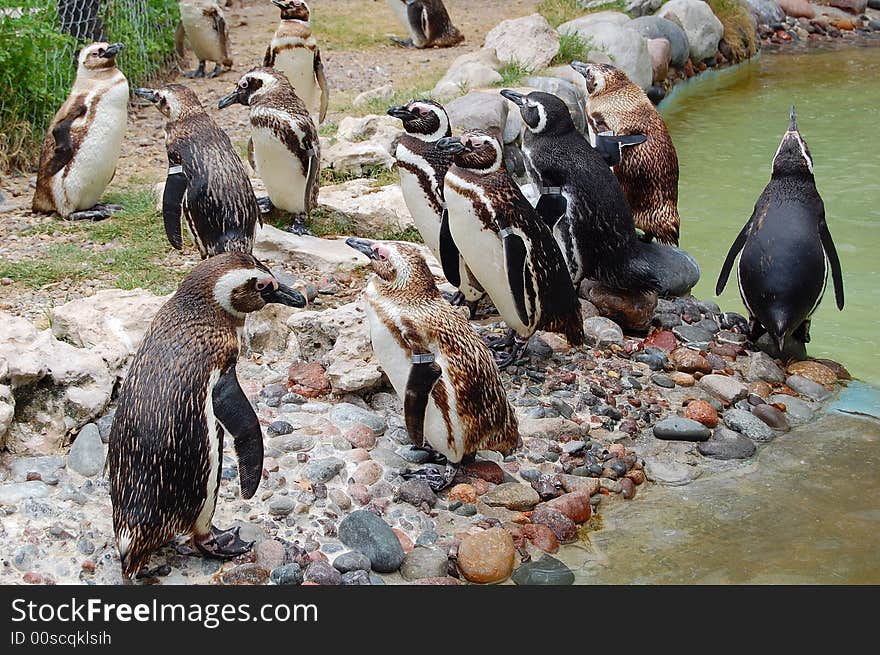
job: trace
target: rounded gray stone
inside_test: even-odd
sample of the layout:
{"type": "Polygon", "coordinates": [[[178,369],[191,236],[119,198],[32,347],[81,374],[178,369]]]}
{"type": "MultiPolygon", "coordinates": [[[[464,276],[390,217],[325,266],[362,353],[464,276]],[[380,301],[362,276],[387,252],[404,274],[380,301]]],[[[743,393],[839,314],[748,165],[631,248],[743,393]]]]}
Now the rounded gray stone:
{"type": "Polygon", "coordinates": [[[518,585],[570,585],[574,583],[575,575],[564,563],[548,554],[544,554],[540,559],[528,562],[520,566],[513,572],[511,579],[518,585]]]}
{"type": "Polygon", "coordinates": [[[724,412],[722,417],[724,424],[729,428],[743,434],[754,441],[762,443],[771,441],[775,436],[774,431],[767,425],[757,417],[753,416],[750,412],[739,409],[729,409],[724,412]]]}
{"type": "Polygon", "coordinates": [[[417,546],[405,556],[400,570],[401,574],[405,579],[410,581],[433,577],[442,577],[447,575],[448,567],[448,558],[446,553],[440,549],[417,546]]]}
{"type": "Polygon", "coordinates": [[[371,567],[371,562],[369,558],[361,552],[355,551],[350,551],[340,555],[334,559],[333,566],[343,574],[351,571],[360,570],[364,570],[369,571],[371,567]]]}
{"type": "Polygon", "coordinates": [[[104,445],[101,439],[98,427],[92,422],[83,427],[74,441],[68,454],[67,467],[85,477],[92,477],[97,475],[104,469],[105,456],[104,445]]]}
{"type": "Polygon", "coordinates": [[[825,387],[818,383],[805,377],[798,375],[791,375],[784,381],[790,388],[798,393],[808,397],[812,400],[821,401],[827,399],[831,394],[825,387]]]}
{"type": "Polygon", "coordinates": [[[746,436],[732,430],[722,427],[716,429],[709,440],[699,443],[697,449],[702,455],[716,459],[724,460],[735,459],[744,459],[752,456],[756,451],[756,444],[746,436]]]}
{"type": "Polygon", "coordinates": [[[389,525],[379,517],[371,512],[364,510],[356,510],[342,520],[338,528],[338,537],[346,546],[364,554],[369,558],[373,570],[382,573],[389,573],[397,570],[403,562],[404,554],[401,544],[389,525]]]}
{"type": "Polygon", "coordinates": [[[668,440],[691,441],[706,441],[711,435],[710,430],[704,425],[691,419],[676,416],[667,418],[654,425],[653,430],[654,436],[659,439],[668,440]]]}

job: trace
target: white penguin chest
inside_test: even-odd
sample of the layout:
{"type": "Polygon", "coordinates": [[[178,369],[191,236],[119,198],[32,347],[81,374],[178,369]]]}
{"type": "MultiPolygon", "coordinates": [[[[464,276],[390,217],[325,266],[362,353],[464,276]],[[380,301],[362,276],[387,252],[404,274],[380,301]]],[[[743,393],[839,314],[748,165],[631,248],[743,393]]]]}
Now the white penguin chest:
{"type": "MultiPolygon", "coordinates": [[[[419,231],[425,243],[435,256],[439,258],[439,247],[440,217],[425,190],[419,176],[403,167],[399,167],[401,189],[408,209],[413,219],[414,224],[419,231]]],[[[406,149],[399,145],[397,151],[397,157],[399,161],[406,161],[401,159],[401,151],[406,149]]]]}
{"type": "MultiPolygon", "coordinates": [[[[219,62],[224,59],[224,55],[221,40],[221,34],[216,30],[213,17],[204,15],[203,6],[196,4],[180,3],[180,11],[181,19],[187,38],[194,53],[200,61],[210,61],[219,62]]],[[[222,17],[222,11],[215,4],[214,8],[222,17]]]]}
{"type": "MultiPolygon", "coordinates": [[[[317,83],[314,70],[314,51],[304,44],[296,46],[288,47],[278,51],[275,60],[274,68],[284,73],[293,87],[296,93],[303,101],[310,113],[315,113],[319,110],[321,90],[317,83]]],[[[276,43],[273,39],[273,47],[276,47],[276,43]]]]}
{"type": "Polygon", "coordinates": [[[276,206],[291,213],[305,212],[305,198],[308,170],[304,168],[299,158],[282,142],[277,138],[271,129],[255,126],[252,130],[255,161],[272,203],[276,206]]]}

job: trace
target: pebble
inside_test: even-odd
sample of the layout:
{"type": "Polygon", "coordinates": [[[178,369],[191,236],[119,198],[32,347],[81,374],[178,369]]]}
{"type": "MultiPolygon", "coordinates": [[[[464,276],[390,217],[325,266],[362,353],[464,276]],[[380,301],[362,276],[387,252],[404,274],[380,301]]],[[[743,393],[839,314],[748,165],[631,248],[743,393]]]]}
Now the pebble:
{"type": "Polygon", "coordinates": [[[675,387],[676,383],[668,376],[664,374],[656,373],[651,376],[651,381],[656,385],[663,388],[667,388],[671,389],[675,387]]]}
{"type": "Polygon", "coordinates": [[[559,547],[559,542],[552,530],[548,526],[536,523],[522,524],[522,533],[536,547],[547,553],[554,553],[558,551],[559,547]]]}
{"type": "Polygon", "coordinates": [[[613,343],[622,343],[624,339],[623,333],[620,327],[613,321],[605,317],[595,316],[585,319],[583,324],[585,339],[587,344],[601,347],[609,345],[613,343]]]}
{"type": "Polygon", "coordinates": [[[509,577],[513,569],[516,552],[512,536],[505,529],[498,527],[494,527],[475,534],[468,534],[462,540],[458,548],[457,557],[457,564],[463,576],[471,582],[480,583],[493,583],[503,581],[509,577]]]}
{"type": "Polygon", "coordinates": [[[832,369],[816,361],[807,360],[793,363],[787,367],[788,374],[802,376],[824,386],[833,386],[837,380],[837,375],[832,369]]]}
{"type": "Polygon", "coordinates": [[[570,585],[574,583],[574,573],[561,561],[545,553],[540,559],[526,563],[517,568],[512,575],[512,580],[518,585],[570,585]]]}
{"type": "Polygon", "coordinates": [[[714,407],[706,401],[697,399],[690,402],[685,409],[685,417],[698,422],[709,428],[714,428],[718,423],[718,414],[714,407]]]}
{"type": "Polygon", "coordinates": [[[625,478],[633,481],[634,484],[638,485],[642,484],[645,480],[645,475],[643,470],[633,469],[627,472],[625,478]]]}
{"type": "Polygon", "coordinates": [[[304,574],[299,564],[291,563],[276,568],[271,571],[269,577],[271,582],[277,585],[300,585],[304,580],[304,574]]]}
{"type": "Polygon", "coordinates": [[[633,357],[634,361],[647,364],[651,370],[657,371],[662,370],[667,360],[667,357],[665,352],[659,348],[651,347],[647,347],[645,351],[637,354],[633,357]]]}
{"type": "Polygon", "coordinates": [[[682,486],[691,483],[694,479],[700,475],[700,471],[684,463],[655,460],[651,460],[647,465],[647,470],[646,477],[651,480],[667,486],[682,486]]]}
{"type": "Polygon", "coordinates": [[[689,348],[681,347],[672,352],[669,357],[670,363],[679,371],[687,373],[693,373],[697,372],[706,373],[711,373],[712,367],[708,360],[698,352],[689,348]]]}
{"type": "Polygon", "coordinates": [[[736,409],[729,409],[723,413],[723,420],[726,426],[731,429],[741,433],[753,440],[760,443],[769,442],[775,437],[773,430],[761,420],[747,411],[736,409]]]}
{"type": "Polygon", "coordinates": [[[702,343],[711,342],[714,336],[712,332],[696,325],[682,325],[673,328],[672,330],[676,337],[687,343],[702,343]]]}
{"type": "Polygon", "coordinates": [[[750,356],[746,378],[751,381],[761,381],[775,383],[782,383],[785,377],[782,370],[771,356],[761,351],[754,353],[750,356]]]}
{"type": "Polygon", "coordinates": [[[624,499],[632,499],[636,493],[635,484],[631,479],[625,478],[621,478],[618,483],[620,487],[620,493],[624,499]]]}
{"type": "Polygon", "coordinates": [[[691,419],[674,416],[671,416],[655,424],[653,428],[653,433],[656,438],[666,440],[693,441],[703,441],[709,438],[710,434],[710,430],[703,424],[691,419]]]}
{"type": "Polygon", "coordinates": [[[401,458],[410,463],[417,464],[423,464],[427,462],[432,458],[431,453],[427,450],[408,446],[404,446],[395,451],[401,458]]]}
{"type": "Polygon", "coordinates": [[[785,413],[787,420],[790,424],[802,424],[811,421],[814,411],[808,402],[796,397],[779,394],[769,396],[767,400],[772,403],[782,403],[786,408],[785,413]]]}
{"type": "Polygon", "coordinates": [[[374,583],[368,571],[358,570],[356,571],[350,571],[341,575],[341,584],[344,586],[372,585],[374,583]]]}
{"type": "Polygon", "coordinates": [[[709,440],[702,442],[697,446],[698,452],[705,456],[720,460],[743,459],[750,457],[756,452],[756,446],[754,442],[744,435],[724,427],[720,427],[714,431],[709,440]]]}
{"type": "Polygon", "coordinates": [[[97,425],[89,423],[80,430],[69,451],[67,459],[67,467],[86,477],[92,477],[98,475],[104,469],[105,457],[104,446],[97,425]]]}
{"type": "Polygon", "coordinates": [[[329,457],[322,459],[314,459],[308,462],[302,471],[302,476],[313,483],[327,482],[339,473],[345,466],[345,462],[337,457],[329,457]]]}
{"type": "Polygon", "coordinates": [[[783,412],[769,404],[762,404],[752,408],[752,414],[757,417],[771,428],[778,430],[787,431],[790,427],[783,412]]]}
{"type": "Polygon", "coordinates": [[[601,488],[613,493],[621,493],[622,488],[619,481],[604,477],[599,478],[600,489],[601,488]]]}
{"type": "Polygon", "coordinates": [[[574,542],[577,538],[577,526],[571,519],[560,511],[548,506],[545,502],[533,509],[530,519],[532,523],[545,525],[551,529],[556,537],[559,543],[563,544],[574,542]]]}
{"type": "Polygon", "coordinates": [[[292,512],[296,504],[295,500],[289,496],[276,496],[278,497],[273,497],[268,506],[269,513],[274,516],[286,516],[292,512]]]}
{"type": "Polygon", "coordinates": [[[248,563],[237,566],[221,575],[221,580],[224,585],[264,585],[269,579],[269,572],[265,569],[257,564],[253,563],[248,563]]]}
{"type": "MultiPolygon", "coordinates": [[[[590,519],[592,512],[589,500],[590,494],[582,492],[574,492],[565,494],[545,502],[547,506],[562,513],[577,524],[584,523],[590,519]]],[[[598,482],[602,485],[602,478],[598,482]]]]}
{"type": "Polygon", "coordinates": [[[488,461],[479,461],[468,464],[463,468],[463,472],[467,475],[481,479],[493,484],[501,484],[504,480],[504,472],[499,465],[494,462],[488,461]]]}
{"type": "Polygon", "coordinates": [[[255,558],[255,563],[267,570],[274,570],[284,565],[286,557],[286,553],[284,545],[278,541],[273,539],[267,539],[255,544],[253,551],[255,558]]]}
{"type": "MultiPolygon", "coordinates": [[[[448,499],[451,501],[458,501],[461,503],[475,503],[477,499],[477,494],[475,488],[469,484],[462,483],[454,486],[449,490],[448,499]]],[[[521,476],[525,471],[521,471],[521,476]]]]}
{"type": "Polygon", "coordinates": [[[482,496],[481,500],[488,505],[494,507],[504,507],[510,510],[519,511],[526,511],[531,509],[540,502],[541,498],[537,491],[530,486],[516,482],[509,482],[500,484],[482,496]]]}
{"type": "Polygon", "coordinates": [[[310,563],[306,568],[304,574],[304,581],[313,582],[320,585],[333,586],[342,584],[342,577],[339,571],[324,560],[318,559],[310,563]]]}
{"type": "Polygon", "coordinates": [[[750,382],[747,388],[750,397],[753,395],[766,400],[772,393],[772,387],[767,382],[761,381],[750,382]]]}
{"type": "Polygon", "coordinates": [[[267,429],[267,434],[270,436],[281,436],[289,434],[294,431],[294,427],[289,422],[281,420],[271,422],[267,429]]]}
{"type": "Polygon", "coordinates": [[[380,464],[371,460],[360,462],[351,476],[355,483],[368,486],[373,484],[381,478],[383,471],[380,464]]]}
{"type": "Polygon", "coordinates": [[[362,423],[371,429],[376,436],[383,434],[387,428],[386,420],[378,414],[349,403],[341,403],[334,406],[330,414],[330,420],[335,424],[342,429],[348,429],[358,423],[362,423]]]}
{"type": "Polygon", "coordinates": [[[684,387],[692,387],[696,382],[694,376],[688,373],[678,371],[674,371],[669,374],[669,377],[673,382],[676,385],[684,387]]]}
{"type": "Polygon", "coordinates": [[[333,562],[333,567],[337,569],[340,573],[345,573],[356,570],[364,570],[368,571],[372,568],[370,558],[358,551],[349,551],[336,557],[333,562]]]}
{"type": "Polygon", "coordinates": [[[715,374],[709,374],[702,377],[699,381],[699,386],[703,388],[712,395],[728,403],[733,403],[748,396],[748,388],[741,382],[733,378],[727,376],[715,374]]]}
{"type": "Polygon", "coordinates": [[[433,508],[437,501],[437,497],[426,480],[412,479],[404,482],[396,491],[394,497],[396,501],[408,503],[416,507],[421,507],[424,503],[433,508]]]}
{"type": "Polygon", "coordinates": [[[340,510],[345,511],[351,508],[351,500],[341,489],[332,489],[327,492],[330,499],[340,510]]]}
{"type": "Polygon", "coordinates": [[[448,558],[446,553],[440,549],[417,546],[406,555],[400,569],[403,578],[410,581],[426,578],[442,577],[446,575],[448,570],[448,558]]]}
{"type": "Polygon", "coordinates": [[[464,503],[453,511],[458,515],[467,517],[476,515],[477,511],[475,504],[469,503],[464,503]]]}
{"type": "Polygon", "coordinates": [[[582,492],[591,495],[596,493],[599,488],[599,483],[597,478],[588,477],[573,475],[560,474],[559,477],[564,490],[569,493],[576,492],[582,492]]]}
{"type": "Polygon", "coordinates": [[[360,423],[356,423],[344,433],[344,438],[355,448],[363,448],[370,451],[376,444],[376,435],[371,428],[364,424],[360,423]]]}
{"type": "Polygon", "coordinates": [[[830,392],[820,384],[803,376],[797,375],[791,375],[785,380],[786,385],[796,392],[807,397],[812,400],[821,401],[826,399],[830,396],[830,392]]]}
{"type": "Polygon", "coordinates": [[[338,527],[338,537],[343,544],[366,555],[371,561],[372,569],[381,573],[387,573],[395,571],[400,567],[404,557],[403,547],[395,534],[387,523],[373,513],[363,510],[356,510],[341,520],[338,527]]]}

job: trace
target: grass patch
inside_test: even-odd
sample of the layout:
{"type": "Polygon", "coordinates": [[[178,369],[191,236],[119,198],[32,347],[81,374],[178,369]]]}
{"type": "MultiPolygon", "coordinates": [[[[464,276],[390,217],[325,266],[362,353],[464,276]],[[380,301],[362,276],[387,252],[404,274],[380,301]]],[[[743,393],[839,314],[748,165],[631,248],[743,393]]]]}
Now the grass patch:
{"type": "Polygon", "coordinates": [[[586,61],[591,48],[590,40],[575,32],[567,32],[560,35],[560,47],[559,51],[550,64],[556,66],[569,64],[573,61],[586,61]]]}
{"type": "Polygon", "coordinates": [[[502,80],[492,85],[498,87],[511,87],[520,86],[523,79],[531,74],[531,71],[524,65],[516,61],[511,62],[503,65],[498,71],[502,78],[502,80]]]}
{"type": "Polygon", "coordinates": [[[333,122],[328,122],[323,124],[318,128],[318,132],[320,136],[331,137],[337,133],[338,127],[337,123],[333,122]]]}
{"type": "Polygon", "coordinates": [[[321,170],[320,186],[327,186],[344,183],[356,179],[361,179],[365,178],[374,180],[381,186],[398,183],[399,181],[399,175],[396,168],[389,169],[377,166],[371,167],[364,167],[359,175],[351,172],[342,173],[329,168],[321,170]]]}
{"type": "Polygon", "coordinates": [[[707,0],[707,3],[724,27],[723,38],[730,48],[734,63],[745,60],[758,52],[758,39],[747,9],[734,0],[707,0]]]}
{"type": "Polygon", "coordinates": [[[381,240],[394,241],[403,241],[417,243],[424,243],[422,236],[414,226],[408,226],[403,228],[397,227],[387,227],[377,238],[381,240]]]}
{"type": "Polygon", "coordinates": [[[538,7],[538,12],[545,17],[552,27],[556,28],[561,24],[579,17],[589,12],[578,6],[577,0],[543,0],[538,7]]]}
{"type": "Polygon", "coordinates": [[[123,205],[124,211],[109,219],[97,222],[51,221],[30,230],[24,234],[75,235],[75,241],[53,244],[41,252],[35,259],[17,262],[0,261],[0,277],[11,277],[15,282],[34,289],[68,279],[74,282],[90,279],[107,279],[115,287],[125,289],[144,288],[158,294],[166,294],[177,288],[183,273],[163,265],[162,261],[170,249],[159,214],[154,208],[154,196],[149,188],[137,188],[106,195],[103,201],[123,205]]]}
{"type": "MultiPolygon", "coordinates": [[[[331,7],[326,9],[322,4],[315,3],[311,20],[313,33],[318,35],[320,49],[333,50],[357,50],[390,43],[386,36],[389,25],[384,11],[359,11],[356,18],[344,10],[335,10],[331,7]]],[[[392,24],[397,25],[396,21],[392,24]]],[[[401,25],[400,30],[404,29],[401,25]]]]}

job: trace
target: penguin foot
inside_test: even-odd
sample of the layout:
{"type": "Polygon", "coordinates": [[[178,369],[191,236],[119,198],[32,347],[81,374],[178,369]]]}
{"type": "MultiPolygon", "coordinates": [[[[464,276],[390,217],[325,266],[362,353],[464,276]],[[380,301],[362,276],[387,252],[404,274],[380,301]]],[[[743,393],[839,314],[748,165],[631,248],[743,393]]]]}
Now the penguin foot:
{"type": "Polygon", "coordinates": [[[450,485],[455,477],[458,467],[452,464],[447,461],[442,472],[433,466],[427,466],[421,469],[413,470],[404,470],[400,476],[407,480],[414,479],[425,480],[434,492],[440,491],[450,485]]]}
{"type": "Polygon", "coordinates": [[[303,221],[299,220],[296,220],[283,229],[286,231],[290,232],[299,236],[315,236],[315,234],[306,227],[303,221]]]}
{"type": "Polygon", "coordinates": [[[515,332],[512,330],[508,330],[504,337],[490,337],[484,338],[484,341],[489,348],[493,350],[505,350],[509,348],[514,344],[515,338],[515,332]]]}
{"type": "Polygon", "coordinates": [[[214,70],[210,73],[205,76],[209,79],[217,78],[223,71],[221,64],[218,62],[215,66],[214,70]]]}
{"type": "Polygon", "coordinates": [[[389,36],[389,40],[394,44],[401,47],[414,50],[415,46],[411,38],[407,39],[402,39],[398,37],[389,36]]]}
{"type": "Polygon", "coordinates": [[[89,209],[71,213],[67,218],[68,220],[81,221],[88,220],[95,221],[107,219],[117,212],[121,211],[124,208],[120,205],[112,204],[99,204],[89,209]]]}
{"type": "Polygon", "coordinates": [[[268,196],[265,196],[257,198],[257,203],[260,209],[261,213],[266,214],[271,213],[274,208],[273,204],[268,196]]]}
{"type": "Polygon", "coordinates": [[[458,291],[451,295],[443,294],[450,304],[454,306],[463,306],[468,308],[470,317],[472,320],[476,318],[479,301],[468,301],[462,291],[458,291]]]}
{"type": "Polygon", "coordinates": [[[193,536],[193,546],[206,556],[221,559],[230,559],[245,553],[251,549],[255,542],[246,542],[239,537],[240,530],[239,526],[225,530],[220,530],[212,525],[211,534],[201,537],[193,536]]]}
{"type": "Polygon", "coordinates": [[[517,338],[514,341],[512,348],[508,351],[504,351],[493,353],[493,356],[499,369],[502,369],[513,364],[519,360],[528,342],[527,340],[521,340],[517,338]]]}
{"type": "Polygon", "coordinates": [[[200,61],[197,69],[196,70],[184,73],[184,77],[192,79],[195,78],[205,78],[205,61],[200,61]]]}

